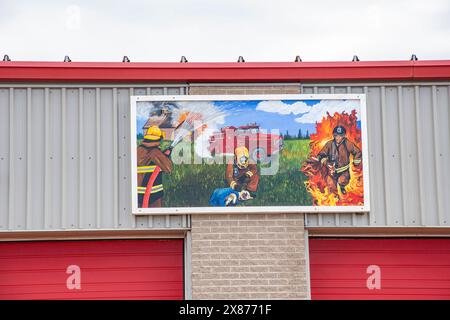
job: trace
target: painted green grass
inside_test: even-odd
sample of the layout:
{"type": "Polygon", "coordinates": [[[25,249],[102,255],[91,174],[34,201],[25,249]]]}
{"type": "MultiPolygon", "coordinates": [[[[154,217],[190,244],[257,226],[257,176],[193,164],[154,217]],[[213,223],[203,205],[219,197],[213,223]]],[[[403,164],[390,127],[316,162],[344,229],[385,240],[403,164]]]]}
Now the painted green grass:
{"type": "MultiPolygon", "coordinates": [[[[309,150],[309,140],[287,140],[280,156],[280,163],[278,172],[274,175],[261,175],[258,192],[256,198],[243,204],[249,206],[280,206],[303,205],[312,205],[311,199],[304,186],[305,177],[300,171],[301,164],[307,157],[309,150]]],[[[163,174],[164,194],[164,207],[182,207],[207,206],[211,193],[217,188],[227,187],[224,177],[226,164],[213,164],[209,165],[201,164],[182,164],[174,166],[174,170],[171,175],[163,174]]]]}

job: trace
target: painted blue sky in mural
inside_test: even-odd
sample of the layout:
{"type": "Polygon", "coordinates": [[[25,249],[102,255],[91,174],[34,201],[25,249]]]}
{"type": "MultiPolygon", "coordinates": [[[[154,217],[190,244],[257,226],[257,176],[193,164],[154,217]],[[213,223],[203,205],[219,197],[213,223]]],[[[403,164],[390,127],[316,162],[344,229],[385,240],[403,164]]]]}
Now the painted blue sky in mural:
{"type": "MultiPolygon", "coordinates": [[[[255,100],[233,101],[208,101],[198,102],[196,101],[180,103],[180,108],[185,109],[189,109],[190,104],[198,106],[199,102],[210,108],[216,108],[224,113],[224,122],[219,125],[224,126],[241,126],[256,122],[262,129],[271,130],[278,130],[283,134],[289,133],[289,135],[297,136],[301,129],[302,135],[315,133],[315,123],[320,122],[327,112],[334,113],[350,112],[355,109],[357,111],[358,123],[360,127],[360,109],[359,100],[328,100],[255,100]]],[[[148,112],[141,110],[137,113],[137,127],[139,132],[142,127],[145,123],[148,112]]],[[[146,102],[146,104],[137,105],[150,110],[152,106],[151,102],[146,102]]]]}
{"type": "MultiPolygon", "coordinates": [[[[273,130],[279,130],[283,135],[287,132],[291,135],[297,135],[300,129],[303,135],[315,132],[315,123],[300,124],[294,120],[300,116],[292,113],[288,114],[280,114],[272,112],[268,112],[257,109],[258,105],[263,101],[252,100],[254,101],[218,101],[213,103],[227,111],[227,115],[225,119],[225,126],[233,125],[234,126],[240,126],[256,122],[263,129],[268,131],[273,130]]],[[[304,101],[311,105],[318,103],[320,101],[314,100],[304,101]]],[[[284,103],[291,105],[297,101],[281,101],[284,103]]]]}

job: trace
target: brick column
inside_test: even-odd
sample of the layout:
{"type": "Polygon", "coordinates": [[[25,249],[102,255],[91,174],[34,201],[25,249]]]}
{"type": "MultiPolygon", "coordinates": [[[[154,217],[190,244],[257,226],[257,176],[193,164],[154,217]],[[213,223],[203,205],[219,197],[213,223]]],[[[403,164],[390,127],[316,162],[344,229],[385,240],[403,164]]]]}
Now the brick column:
{"type": "Polygon", "coordinates": [[[232,85],[200,86],[195,86],[195,84],[191,84],[189,88],[189,94],[194,95],[220,95],[225,94],[229,95],[248,94],[300,94],[300,85],[295,84],[277,85],[266,84],[262,85],[244,85],[246,86],[232,85]]]}
{"type": "MultiPolygon", "coordinates": [[[[192,299],[307,299],[308,291],[304,226],[304,214],[244,214],[192,215],[192,299]]],[[[218,95],[223,94],[300,94],[300,85],[295,84],[233,85],[197,86],[193,83],[188,90],[191,95],[212,94],[218,95]]]]}
{"type": "Polygon", "coordinates": [[[304,223],[303,214],[242,214],[192,215],[192,299],[306,299],[308,295],[306,268],[304,223]]]}

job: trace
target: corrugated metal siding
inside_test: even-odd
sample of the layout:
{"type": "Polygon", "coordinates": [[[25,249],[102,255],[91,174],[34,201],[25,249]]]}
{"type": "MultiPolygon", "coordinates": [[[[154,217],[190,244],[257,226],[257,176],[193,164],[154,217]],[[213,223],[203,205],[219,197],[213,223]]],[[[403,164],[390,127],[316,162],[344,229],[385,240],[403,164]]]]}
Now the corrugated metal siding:
{"type": "Polygon", "coordinates": [[[182,86],[162,87],[141,85],[132,87],[123,85],[114,86],[66,85],[0,85],[0,230],[123,229],[148,228],[189,228],[188,216],[148,216],[136,217],[131,214],[129,158],[129,95],[162,94],[185,94],[186,88],[182,86]]]}
{"type": "Polygon", "coordinates": [[[367,93],[367,101],[370,171],[371,213],[367,214],[354,213],[350,214],[307,214],[306,223],[308,227],[318,227],[387,226],[392,227],[415,226],[450,226],[450,92],[450,83],[439,83],[387,84],[354,84],[344,85],[340,84],[316,85],[303,84],[302,93],[367,93]]]}
{"type": "MultiPolygon", "coordinates": [[[[186,86],[123,85],[111,86],[97,85],[12,85],[2,84],[0,91],[0,230],[26,230],[171,228],[189,227],[188,216],[147,216],[135,217],[130,214],[129,192],[130,182],[128,161],[129,139],[129,95],[134,94],[186,94],[186,86]]],[[[369,84],[302,84],[302,93],[367,93],[367,99],[372,210],[370,214],[308,214],[306,220],[307,226],[353,227],[359,226],[450,226],[450,137],[450,84],[404,83],[369,84]]]]}

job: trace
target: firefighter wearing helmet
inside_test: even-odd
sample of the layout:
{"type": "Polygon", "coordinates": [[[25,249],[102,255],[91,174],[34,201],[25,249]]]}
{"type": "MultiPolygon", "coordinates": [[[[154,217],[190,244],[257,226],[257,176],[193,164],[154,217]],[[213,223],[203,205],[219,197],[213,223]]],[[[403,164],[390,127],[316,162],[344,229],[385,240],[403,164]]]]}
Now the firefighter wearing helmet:
{"type": "Polygon", "coordinates": [[[161,141],[164,139],[164,134],[158,126],[152,126],[148,128],[141,144],[137,148],[137,179],[138,207],[142,208],[143,201],[146,189],[157,166],[162,170],[154,179],[153,185],[149,186],[151,189],[148,207],[161,207],[162,205],[163,194],[162,173],[171,173],[173,168],[173,164],[169,157],[160,150],[161,141]]]}
{"type": "Polygon", "coordinates": [[[330,192],[337,193],[338,184],[342,194],[346,194],[346,190],[345,188],[348,184],[350,180],[350,155],[353,155],[353,165],[358,166],[361,164],[362,152],[355,143],[347,139],[346,134],[346,130],[344,126],[338,125],[333,129],[333,139],[327,142],[321,151],[318,153],[317,158],[322,164],[326,164],[328,168],[328,174],[326,178],[326,182],[330,192]]]}
{"type": "Polygon", "coordinates": [[[234,159],[233,163],[228,163],[226,169],[226,181],[230,188],[236,191],[240,192],[244,190],[248,191],[253,198],[257,190],[259,181],[259,177],[256,164],[254,163],[249,163],[249,151],[245,146],[241,146],[236,148],[234,154],[234,159]]]}

